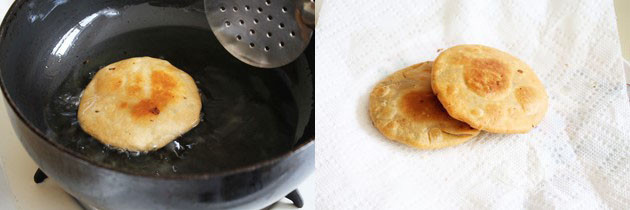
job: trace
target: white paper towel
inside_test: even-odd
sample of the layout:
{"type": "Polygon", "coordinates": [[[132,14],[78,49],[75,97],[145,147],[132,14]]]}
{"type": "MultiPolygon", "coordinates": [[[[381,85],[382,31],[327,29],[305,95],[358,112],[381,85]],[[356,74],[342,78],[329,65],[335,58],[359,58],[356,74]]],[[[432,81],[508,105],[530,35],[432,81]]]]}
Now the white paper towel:
{"type": "Polygon", "coordinates": [[[328,0],[323,3],[318,21],[316,41],[316,128],[317,132],[316,167],[317,205],[319,209],[512,209],[517,208],[552,209],[627,209],[630,205],[630,109],[612,0],[484,1],[454,0],[369,0],[328,0]],[[421,151],[387,140],[372,126],[367,109],[370,92],[376,83],[387,75],[409,65],[433,59],[438,55],[437,49],[465,43],[488,45],[508,52],[529,63],[545,85],[549,95],[549,109],[541,124],[527,134],[507,135],[482,133],[467,143],[451,148],[433,151],[421,151]]]}

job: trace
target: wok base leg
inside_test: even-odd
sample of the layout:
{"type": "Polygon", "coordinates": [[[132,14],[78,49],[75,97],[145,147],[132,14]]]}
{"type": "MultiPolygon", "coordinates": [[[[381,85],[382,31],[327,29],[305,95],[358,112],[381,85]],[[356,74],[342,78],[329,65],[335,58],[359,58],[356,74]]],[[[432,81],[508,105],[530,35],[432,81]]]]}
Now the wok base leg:
{"type": "Polygon", "coordinates": [[[302,208],[304,204],[302,199],[297,189],[285,196],[285,197],[293,202],[294,205],[299,208],[302,208]]]}
{"type": "MultiPolygon", "coordinates": [[[[299,208],[302,208],[304,204],[300,194],[298,190],[297,189],[285,196],[285,197],[293,202],[294,205],[299,208]]],[[[34,176],[34,182],[38,184],[42,182],[49,177],[42,171],[38,168],[34,176]]]]}
{"type": "Polygon", "coordinates": [[[34,181],[37,185],[38,184],[42,182],[47,178],[49,177],[42,171],[38,168],[36,172],[35,173],[34,177],[34,181]]]}

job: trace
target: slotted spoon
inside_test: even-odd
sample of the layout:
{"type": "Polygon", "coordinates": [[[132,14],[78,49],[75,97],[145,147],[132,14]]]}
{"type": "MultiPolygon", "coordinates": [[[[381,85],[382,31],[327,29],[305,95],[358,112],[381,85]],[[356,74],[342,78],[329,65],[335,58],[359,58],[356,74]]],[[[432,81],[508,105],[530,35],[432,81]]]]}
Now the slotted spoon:
{"type": "Polygon", "coordinates": [[[207,19],[213,32],[224,48],[241,61],[260,68],[274,68],[288,64],[297,58],[309,44],[313,32],[315,16],[314,0],[204,0],[205,10],[207,19]]]}

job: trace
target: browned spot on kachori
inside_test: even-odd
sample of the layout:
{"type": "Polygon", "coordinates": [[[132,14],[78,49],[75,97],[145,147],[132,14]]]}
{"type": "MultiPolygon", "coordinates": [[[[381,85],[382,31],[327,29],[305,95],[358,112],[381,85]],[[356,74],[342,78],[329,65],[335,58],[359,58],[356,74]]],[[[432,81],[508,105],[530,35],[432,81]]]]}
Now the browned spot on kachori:
{"type": "Polygon", "coordinates": [[[152,114],[157,115],[160,113],[159,109],[156,107],[155,107],[149,111],[152,113],[152,114]]]}
{"type": "Polygon", "coordinates": [[[484,96],[505,91],[509,88],[510,76],[509,72],[505,66],[500,61],[493,59],[464,59],[464,79],[467,85],[472,91],[481,96],[484,96]]]}
{"type": "Polygon", "coordinates": [[[437,97],[433,93],[427,92],[414,91],[405,94],[401,99],[400,108],[405,114],[415,121],[422,121],[447,119],[448,117],[445,110],[439,103],[437,97]]]}
{"type": "Polygon", "coordinates": [[[131,111],[132,116],[139,118],[154,115],[159,115],[160,110],[164,110],[165,107],[173,100],[174,96],[172,90],[176,87],[177,83],[172,76],[162,71],[156,71],[151,74],[151,93],[150,97],[142,100],[136,104],[132,106],[131,111]]]}
{"type": "Polygon", "coordinates": [[[137,96],[141,95],[142,89],[143,88],[139,85],[137,84],[134,84],[127,86],[127,94],[131,96],[137,96]]]}

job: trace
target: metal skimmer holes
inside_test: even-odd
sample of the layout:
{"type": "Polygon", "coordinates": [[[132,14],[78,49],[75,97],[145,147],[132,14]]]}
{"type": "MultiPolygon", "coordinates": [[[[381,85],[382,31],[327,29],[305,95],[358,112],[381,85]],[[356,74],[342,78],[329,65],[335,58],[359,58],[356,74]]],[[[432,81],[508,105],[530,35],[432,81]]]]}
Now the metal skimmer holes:
{"type": "Polygon", "coordinates": [[[278,0],[253,0],[242,5],[230,4],[217,5],[218,12],[224,18],[222,23],[225,29],[224,33],[227,33],[236,44],[235,48],[240,48],[241,53],[245,53],[254,54],[258,53],[266,54],[262,57],[273,56],[275,60],[279,53],[289,52],[295,49],[292,45],[296,45],[303,41],[297,34],[302,33],[300,28],[295,28],[295,24],[292,22],[294,5],[290,4],[282,5],[285,4],[278,0]],[[229,13],[227,10],[233,10],[229,13]]]}

